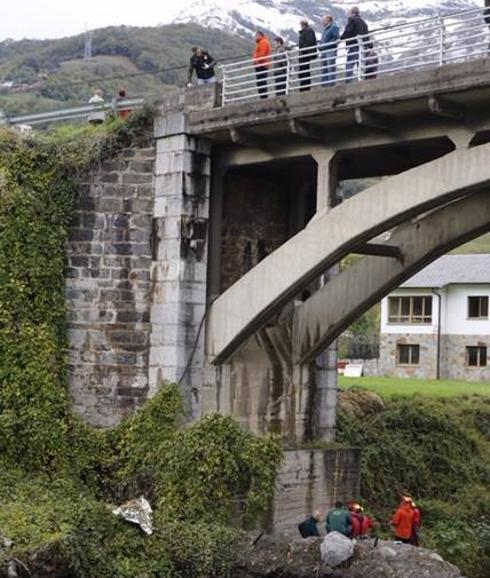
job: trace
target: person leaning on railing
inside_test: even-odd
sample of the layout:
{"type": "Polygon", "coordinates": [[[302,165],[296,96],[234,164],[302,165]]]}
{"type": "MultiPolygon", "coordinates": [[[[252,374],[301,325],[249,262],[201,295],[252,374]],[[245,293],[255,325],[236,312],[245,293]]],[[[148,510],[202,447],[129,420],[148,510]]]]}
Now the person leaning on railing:
{"type": "Polygon", "coordinates": [[[282,37],[277,36],[274,40],[273,53],[273,72],[277,97],[278,96],[282,96],[286,94],[287,82],[287,67],[288,65],[286,52],[287,50],[284,41],[282,37]]]}
{"type": "Polygon", "coordinates": [[[317,40],[314,30],[309,25],[307,20],[300,20],[299,45],[300,52],[298,57],[299,69],[300,91],[306,91],[311,89],[311,79],[310,62],[318,57],[317,48],[317,40]]]}
{"type": "Polygon", "coordinates": [[[366,36],[369,32],[367,23],[361,18],[359,8],[356,6],[349,11],[348,22],[341,37],[341,40],[346,40],[347,51],[346,74],[346,83],[352,82],[354,78],[354,68],[359,65],[359,49],[358,36],[366,36]]]}
{"type": "Polygon", "coordinates": [[[271,66],[271,52],[272,52],[270,43],[268,39],[262,31],[257,31],[255,36],[256,44],[253,56],[253,60],[256,77],[257,88],[260,98],[267,98],[268,94],[267,82],[268,72],[271,66]]]}
{"type": "Polygon", "coordinates": [[[339,26],[335,23],[332,15],[328,14],[324,16],[322,21],[324,28],[322,34],[319,48],[322,61],[322,86],[334,86],[336,82],[336,65],[338,45],[340,34],[339,26]]]}

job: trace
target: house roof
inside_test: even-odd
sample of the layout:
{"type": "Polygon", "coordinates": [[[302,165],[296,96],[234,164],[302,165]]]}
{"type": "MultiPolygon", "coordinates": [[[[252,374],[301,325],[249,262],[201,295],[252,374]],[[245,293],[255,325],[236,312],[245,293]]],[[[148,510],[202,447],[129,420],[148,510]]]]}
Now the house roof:
{"type": "Polygon", "coordinates": [[[433,288],[442,287],[452,284],[490,284],[490,254],[471,254],[467,255],[447,255],[442,257],[435,261],[410,279],[401,286],[403,288],[433,288]]]}

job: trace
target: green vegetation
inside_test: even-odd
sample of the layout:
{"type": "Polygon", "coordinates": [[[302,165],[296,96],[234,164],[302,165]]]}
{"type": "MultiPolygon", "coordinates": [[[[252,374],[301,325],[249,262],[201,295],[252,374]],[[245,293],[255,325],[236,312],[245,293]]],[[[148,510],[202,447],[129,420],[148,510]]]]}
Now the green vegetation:
{"type": "Polygon", "coordinates": [[[490,234],[486,234],[474,240],[469,243],[464,245],[452,252],[458,254],[484,253],[490,253],[490,234]]]}
{"type": "Polygon", "coordinates": [[[71,411],[67,393],[66,342],[64,284],[65,244],[77,179],[95,163],[112,156],[131,144],[145,144],[152,132],[153,111],[147,109],[131,116],[127,123],[116,120],[98,127],[64,128],[51,135],[24,139],[5,129],[0,135],[0,534],[14,540],[13,548],[0,549],[0,569],[13,556],[31,565],[30,554],[42,551],[69,563],[79,578],[197,577],[230,575],[241,528],[261,526],[269,507],[282,454],[278,440],[271,438],[258,439],[229,418],[211,415],[187,427],[177,386],[167,385],[143,410],[113,430],[98,431],[81,422],[71,411]],[[144,494],[152,501],[155,517],[155,535],[144,538],[140,530],[115,517],[108,506],[144,494]]]}
{"type": "Polygon", "coordinates": [[[95,88],[101,88],[109,100],[122,86],[127,89],[129,97],[159,98],[171,89],[185,84],[191,46],[201,45],[209,49],[217,59],[250,53],[253,47],[251,41],[216,30],[203,28],[196,24],[174,25],[142,28],[123,26],[95,30],[93,34],[93,59],[83,60],[85,38],[83,34],[72,37],[53,40],[35,40],[5,41],[0,44],[0,80],[11,81],[23,85],[14,92],[0,91],[0,105],[8,114],[12,114],[57,108],[87,101],[95,88]]]}
{"type": "Polygon", "coordinates": [[[391,378],[363,377],[358,379],[341,376],[339,380],[340,387],[344,389],[352,386],[369,389],[377,393],[384,398],[394,398],[418,395],[431,398],[479,395],[487,397],[490,397],[490,382],[473,382],[450,380],[434,380],[391,378]]]}
{"type": "Polygon", "coordinates": [[[439,398],[417,397],[385,401],[384,408],[378,403],[367,403],[364,393],[359,399],[360,411],[352,411],[352,406],[346,405],[339,413],[337,442],[362,447],[362,496],[368,508],[382,524],[383,531],[389,534],[388,521],[401,493],[412,495],[422,509],[423,517],[422,544],[435,549],[446,558],[461,567],[466,575],[472,578],[482,578],[490,574],[490,399],[472,395],[464,398],[439,398]]]}

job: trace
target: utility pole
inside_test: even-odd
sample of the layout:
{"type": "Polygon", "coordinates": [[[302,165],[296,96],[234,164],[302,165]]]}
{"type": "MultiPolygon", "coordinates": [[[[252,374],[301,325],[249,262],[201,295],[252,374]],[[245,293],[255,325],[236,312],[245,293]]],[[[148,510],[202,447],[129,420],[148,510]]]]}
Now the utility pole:
{"type": "Polygon", "coordinates": [[[85,60],[88,60],[92,58],[92,47],[93,35],[92,31],[86,31],[84,57],[85,60]]]}

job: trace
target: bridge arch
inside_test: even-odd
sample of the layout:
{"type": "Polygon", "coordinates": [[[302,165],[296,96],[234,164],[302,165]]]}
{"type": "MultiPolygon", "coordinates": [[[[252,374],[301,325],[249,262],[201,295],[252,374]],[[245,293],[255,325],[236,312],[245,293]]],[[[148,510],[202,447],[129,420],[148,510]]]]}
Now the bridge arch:
{"type": "MultiPolygon", "coordinates": [[[[318,276],[349,253],[369,247],[369,241],[378,235],[417,216],[442,207],[459,199],[487,191],[490,184],[489,144],[470,149],[453,152],[439,159],[383,181],[333,209],[318,214],[307,227],[256,266],[218,298],[212,305],[208,316],[206,337],[207,353],[213,363],[220,364],[226,361],[246,339],[272,320],[288,302],[318,276]]],[[[400,262],[404,271],[402,254],[400,262]]]]}
{"type": "Polygon", "coordinates": [[[367,255],[351,267],[333,278],[294,311],[292,337],[294,363],[302,364],[311,362],[333,341],[359,317],[401,284],[439,257],[465,243],[490,231],[490,188],[467,196],[438,210],[432,211],[399,226],[392,232],[388,244],[400,248],[400,258],[381,258],[367,255]]]}

